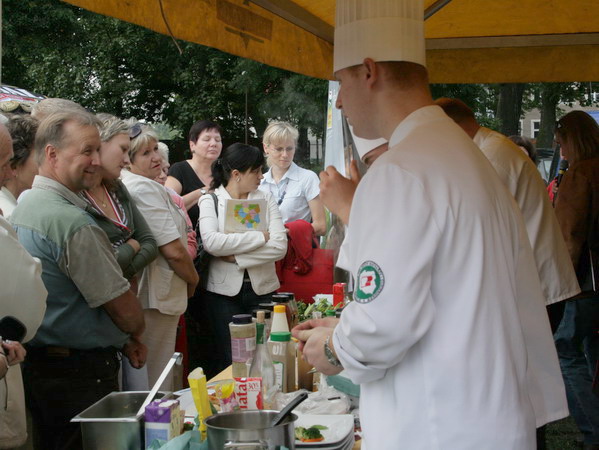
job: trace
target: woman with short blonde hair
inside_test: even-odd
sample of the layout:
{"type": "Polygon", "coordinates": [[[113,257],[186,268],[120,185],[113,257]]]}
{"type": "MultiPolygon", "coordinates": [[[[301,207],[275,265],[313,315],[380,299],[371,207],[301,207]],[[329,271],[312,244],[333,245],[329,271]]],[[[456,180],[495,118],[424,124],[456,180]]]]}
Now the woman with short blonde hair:
{"type": "Polygon", "coordinates": [[[269,192],[275,197],[285,223],[297,220],[304,220],[311,223],[315,235],[320,236],[326,232],[326,224],[324,207],[319,197],[319,178],[314,172],[301,168],[293,162],[299,132],[289,122],[276,121],[270,123],[263,134],[263,146],[270,169],[265,175],[259,190],[269,192]]]}
{"type": "MultiPolygon", "coordinates": [[[[157,259],[144,269],[140,280],[138,296],[143,307],[146,326],[142,341],[148,348],[147,369],[149,386],[154,384],[173,353],[175,348],[176,334],[179,317],[187,309],[187,300],[194,291],[198,281],[198,276],[187,248],[187,224],[184,215],[174,203],[165,188],[154,180],[162,171],[162,159],[158,150],[158,135],[146,124],[135,123],[131,126],[130,169],[122,171],[121,177],[149,225],[158,246],[159,253],[157,259]]],[[[161,387],[165,390],[172,391],[174,386],[171,373],[161,387]]],[[[137,385],[134,390],[147,389],[147,386],[137,385]]]]}

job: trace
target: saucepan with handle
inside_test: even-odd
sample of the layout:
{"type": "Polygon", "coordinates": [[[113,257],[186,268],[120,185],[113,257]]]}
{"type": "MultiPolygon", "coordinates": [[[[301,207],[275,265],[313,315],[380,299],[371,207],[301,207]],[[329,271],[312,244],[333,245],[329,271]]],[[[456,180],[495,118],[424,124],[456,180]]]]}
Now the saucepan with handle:
{"type": "Polygon", "coordinates": [[[217,414],[209,417],[205,420],[210,450],[234,449],[253,450],[277,450],[283,447],[293,450],[295,446],[294,423],[297,419],[296,415],[291,412],[296,406],[307,398],[308,394],[304,392],[295,397],[282,411],[260,410],[248,410],[217,414]]]}

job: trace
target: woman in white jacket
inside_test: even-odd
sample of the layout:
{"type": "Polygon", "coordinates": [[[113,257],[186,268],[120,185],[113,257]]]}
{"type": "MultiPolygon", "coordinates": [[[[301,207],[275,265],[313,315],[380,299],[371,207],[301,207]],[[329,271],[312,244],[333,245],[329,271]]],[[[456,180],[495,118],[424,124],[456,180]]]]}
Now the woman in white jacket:
{"type": "Polygon", "coordinates": [[[205,296],[217,343],[215,354],[224,356],[220,362],[221,370],[231,364],[231,354],[230,335],[228,325],[233,315],[246,313],[250,314],[261,302],[270,301],[270,295],[280,286],[275,269],[275,262],[285,256],[287,245],[286,231],[276,201],[271,194],[258,190],[263,175],[264,155],[258,148],[240,143],[236,143],[226,148],[212,166],[212,189],[217,197],[218,215],[215,209],[215,202],[211,195],[203,196],[199,202],[199,228],[205,249],[214,256],[210,264],[205,296]],[[252,230],[241,233],[224,233],[226,199],[266,199],[267,205],[265,215],[262,219],[266,221],[267,231],[258,231],[252,230]]]}

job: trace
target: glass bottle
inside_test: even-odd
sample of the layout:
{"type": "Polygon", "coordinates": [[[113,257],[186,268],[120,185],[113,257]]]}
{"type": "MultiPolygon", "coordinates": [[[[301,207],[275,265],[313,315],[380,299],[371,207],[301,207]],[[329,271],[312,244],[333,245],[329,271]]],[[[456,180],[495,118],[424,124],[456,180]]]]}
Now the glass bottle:
{"type": "Polygon", "coordinates": [[[265,344],[264,337],[264,323],[256,323],[257,332],[256,335],[256,348],[249,372],[249,377],[254,377],[261,378],[261,389],[263,404],[263,409],[273,409],[274,405],[275,396],[278,390],[278,386],[276,382],[275,369],[268,348],[265,344]]]}

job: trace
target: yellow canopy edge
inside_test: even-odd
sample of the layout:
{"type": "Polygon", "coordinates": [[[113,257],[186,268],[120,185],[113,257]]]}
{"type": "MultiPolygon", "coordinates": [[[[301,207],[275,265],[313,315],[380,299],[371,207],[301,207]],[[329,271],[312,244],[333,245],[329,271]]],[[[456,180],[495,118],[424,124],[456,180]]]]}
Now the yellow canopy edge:
{"type": "MultiPolygon", "coordinates": [[[[427,57],[431,81],[437,83],[471,83],[565,81],[599,81],[599,0],[453,0],[426,21],[427,57]]],[[[228,53],[255,60],[269,65],[319,78],[332,78],[333,38],[335,0],[254,0],[63,0],[85,9],[133,23],[163,34],[170,34],[167,23],[174,37],[219,49],[228,53]],[[304,25],[306,20],[320,32],[315,34],[311,28],[304,25]]],[[[435,0],[424,0],[425,9],[433,4],[435,0]]]]}

